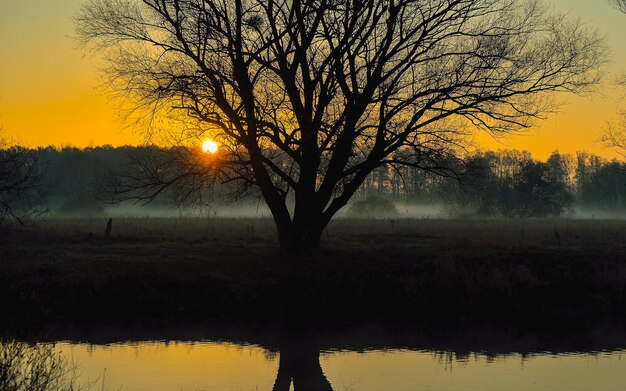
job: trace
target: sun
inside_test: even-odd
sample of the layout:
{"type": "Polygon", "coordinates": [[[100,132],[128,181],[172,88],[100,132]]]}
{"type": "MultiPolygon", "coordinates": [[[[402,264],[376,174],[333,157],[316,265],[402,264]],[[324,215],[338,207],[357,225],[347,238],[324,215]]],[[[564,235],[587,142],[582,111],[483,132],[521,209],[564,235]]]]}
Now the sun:
{"type": "Polygon", "coordinates": [[[203,152],[212,154],[217,152],[218,148],[218,144],[212,140],[207,140],[203,142],[202,147],[203,152]]]}

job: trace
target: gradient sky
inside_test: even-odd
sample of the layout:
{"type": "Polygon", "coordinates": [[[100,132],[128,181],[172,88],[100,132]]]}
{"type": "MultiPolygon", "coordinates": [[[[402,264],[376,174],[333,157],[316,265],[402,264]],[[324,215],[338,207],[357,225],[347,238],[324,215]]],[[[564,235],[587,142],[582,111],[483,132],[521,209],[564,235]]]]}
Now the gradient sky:
{"type": "MultiPolygon", "coordinates": [[[[143,139],[140,130],[125,127],[117,111],[115,102],[103,83],[98,57],[85,53],[72,38],[73,28],[71,17],[83,0],[1,0],[0,5],[0,126],[4,128],[3,136],[27,146],[70,145],[82,147],[106,144],[119,145],[140,143],[143,139]]],[[[594,94],[582,97],[568,95],[562,98],[559,112],[524,133],[495,140],[485,134],[476,134],[476,142],[488,149],[513,148],[529,150],[536,158],[544,159],[552,150],[568,153],[584,150],[608,157],[617,156],[597,141],[607,122],[615,119],[620,108],[626,107],[626,89],[616,89],[613,83],[617,74],[626,72],[626,16],[613,9],[603,0],[545,0],[560,10],[580,18],[606,35],[612,52],[605,84],[597,88],[594,94]]]]}

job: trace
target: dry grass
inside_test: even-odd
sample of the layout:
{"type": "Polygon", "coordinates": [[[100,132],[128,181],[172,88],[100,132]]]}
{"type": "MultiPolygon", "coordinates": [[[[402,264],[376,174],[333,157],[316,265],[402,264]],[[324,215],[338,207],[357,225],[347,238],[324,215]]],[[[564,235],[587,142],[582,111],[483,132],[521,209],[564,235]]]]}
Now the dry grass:
{"type": "Polygon", "coordinates": [[[5,391],[79,391],[88,389],[88,385],[79,385],[77,381],[78,373],[78,367],[55,351],[52,344],[33,344],[12,340],[0,340],[0,390],[5,391]]]}
{"type": "MultiPolygon", "coordinates": [[[[336,219],[327,229],[323,237],[326,246],[339,246],[345,242],[360,241],[364,238],[375,237],[387,242],[397,241],[399,248],[409,238],[442,240],[475,245],[501,246],[509,248],[531,246],[572,246],[576,247],[603,246],[618,246],[626,242],[626,220],[554,219],[400,219],[336,219]]],[[[269,219],[197,218],[168,218],[131,217],[126,218],[114,218],[113,235],[117,240],[150,242],[157,241],[184,241],[217,240],[229,241],[248,240],[267,241],[269,246],[278,240],[273,222],[269,219]]],[[[38,240],[54,239],[69,240],[81,240],[92,237],[96,239],[102,238],[108,218],[94,218],[57,218],[37,221],[29,234],[38,240]]]]}
{"type": "Polygon", "coordinates": [[[0,300],[4,300],[5,323],[41,322],[50,320],[157,319],[192,317],[234,318],[257,322],[298,321],[329,324],[375,318],[394,321],[464,321],[470,319],[581,319],[618,316],[626,312],[626,221],[557,220],[397,220],[338,220],[332,223],[324,237],[322,253],[306,258],[285,257],[278,253],[275,229],[269,219],[115,218],[111,240],[103,239],[107,219],[65,219],[41,221],[31,230],[15,232],[0,251],[0,300]]]}

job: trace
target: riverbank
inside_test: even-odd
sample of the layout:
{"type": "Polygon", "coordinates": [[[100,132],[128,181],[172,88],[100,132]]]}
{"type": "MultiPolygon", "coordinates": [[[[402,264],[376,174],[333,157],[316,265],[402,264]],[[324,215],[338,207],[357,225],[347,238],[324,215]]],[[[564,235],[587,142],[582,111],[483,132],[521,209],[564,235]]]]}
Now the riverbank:
{"type": "Polygon", "coordinates": [[[325,234],[322,253],[306,258],[287,257],[278,253],[273,227],[270,220],[220,219],[142,219],[114,219],[111,239],[102,238],[107,219],[56,220],[40,221],[27,230],[15,231],[5,238],[0,251],[0,298],[3,311],[1,322],[6,325],[36,325],[50,322],[155,321],[184,318],[230,320],[256,324],[284,323],[323,327],[374,320],[395,323],[461,324],[487,322],[584,322],[590,319],[621,317],[626,311],[626,221],[542,220],[342,220],[334,222],[325,234]]]}

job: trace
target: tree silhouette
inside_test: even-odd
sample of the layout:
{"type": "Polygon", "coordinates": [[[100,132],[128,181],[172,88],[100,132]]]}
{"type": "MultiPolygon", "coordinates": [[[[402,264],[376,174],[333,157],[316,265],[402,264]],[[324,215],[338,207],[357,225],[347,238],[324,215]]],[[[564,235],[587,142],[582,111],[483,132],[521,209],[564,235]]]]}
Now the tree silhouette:
{"type": "Polygon", "coordinates": [[[497,133],[527,127],[550,107],[547,93],[558,91],[578,92],[598,80],[597,66],[602,62],[604,45],[594,32],[562,16],[552,15],[539,2],[516,0],[348,0],[316,0],[294,1],[272,0],[92,0],[82,7],[76,17],[78,36],[109,54],[112,84],[130,96],[141,113],[166,113],[186,120],[185,128],[170,130],[181,141],[211,137],[221,145],[220,153],[202,164],[187,156],[188,168],[168,175],[152,167],[138,171],[155,174],[120,187],[127,196],[133,187],[144,190],[139,197],[150,197],[145,190],[175,185],[179,180],[203,182],[207,174],[222,182],[238,181],[259,189],[275,220],[283,250],[304,251],[318,247],[324,227],[350,199],[373,170],[383,166],[409,166],[444,174],[457,149],[465,147],[464,135],[467,129],[477,128],[497,133]]]}
{"type": "Polygon", "coordinates": [[[623,157],[626,157],[626,112],[622,112],[620,117],[618,121],[614,122],[608,124],[604,133],[602,136],[601,141],[608,147],[616,149],[618,154],[619,154],[623,157]]]}
{"type": "MultiPolygon", "coordinates": [[[[623,157],[626,157],[626,111],[621,113],[621,119],[616,123],[612,123],[608,125],[606,130],[602,136],[601,142],[602,141],[609,147],[617,149],[619,154],[623,157]]],[[[620,11],[626,14],[626,0],[610,0],[610,3],[616,7],[620,11]]],[[[622,75],[618,83],[622,85],[626,85],[626,75],[622,75]]]]}
{"type": "Polygon", "coordinates": [[[7,223],[12,221],[16,221],[20,224],[24,222],[24,218],[31,210],[29,203],[29,194],[38,181],[39,175],[37,167],[38,160],[36,154],[32,151],[22,147],[9,145],[0,138],[0,228],[7,223]]]}
{"type": "Polygon", "coordinates": [[[626,13],[626,0],[610,0],[610,3],[616,7],[616,8],[622,12],[626,13]]]}
{"type": "Polygon", "coordinates": [[[478,214],[514,217],[526,217],[559,216],[570,206],[573,200],[568,181],[569,175],[566,159],[556,152],[551,155],[547,162],[534,161],[528,152],[513,151],[490,152],[473,156],[469,162],[469,173],[472,177],[470,183],[474,189],[466,189],[460,188],[456,193],[457,198],[456,203],[467,213],[473,210],[478,214]]]}

